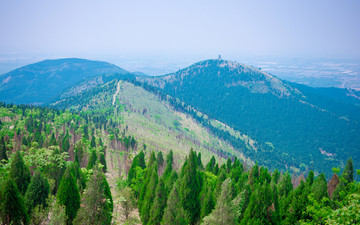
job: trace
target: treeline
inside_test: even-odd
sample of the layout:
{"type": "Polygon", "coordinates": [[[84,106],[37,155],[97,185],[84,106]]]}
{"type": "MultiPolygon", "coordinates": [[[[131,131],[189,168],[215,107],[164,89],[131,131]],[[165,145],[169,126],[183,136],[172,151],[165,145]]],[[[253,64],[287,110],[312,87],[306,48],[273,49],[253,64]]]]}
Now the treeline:
{"type": "MultiPolygon", "coordinates": [[[[173,169],[173,155],[171,150],[164,161],[161,152],[156,156],[154,152],[149,154],[147,164],[145,160],[145,155],[142,151],[135,156],[127,178],[127,184],[135,200],[143,224],[299,224],[355,224],[360,223],[360,184],[354,180],[354,171],[352,159],[348,160],[341,176],[339,168],[333,168],[334,175],[328,184],[324,174],[320,174],[316,177],[311,170],[307,178],[301,179],[294,187],[289,173],[281,173],[277,170],[271,172],[266,168],[256,165],[248,169],[236,158],[232,162],[230,158],[226,163],[219,166],[213,156],[204,167],[201,160],[201,155],[191,150],[182,167],[178,172],[173,169]]],[[[360,175],[359,169],[356,174],[360,175]]]]}
{"type": "MultiPolygon", "coordinates": [[[[0,224],[110,224],[112,219],[113,202],[109,186],[104,175],[107,169],[105,159],[107,147],[104,143],[102,133],[105,129],[118,134],[119,124],[110,118],[106,111],[102,113],[83,112],[73,113],[63,110],[25,105],[17,105],[0,103],[0,224]]],[[[117,140],[133,145],[137,142],[130,136],[119,136],[117,140]]]]}

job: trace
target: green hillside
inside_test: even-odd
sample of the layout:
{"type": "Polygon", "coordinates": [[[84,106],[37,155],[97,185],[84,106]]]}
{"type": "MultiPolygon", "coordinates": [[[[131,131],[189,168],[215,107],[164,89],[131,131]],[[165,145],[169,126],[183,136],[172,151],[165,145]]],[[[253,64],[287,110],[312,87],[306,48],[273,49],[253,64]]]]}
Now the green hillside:
{"type": "Polygon", "coordinates": [[[172,74],[158,77],[137,77],[138,80],[162,89],[168,94],[179,99],[193,106],[198,110],[216,119],[253,138],[258,143],[259,151],[244,150],[244,154],[263,165],[272,169],[277,168],[287,169],[292,168],[298,172],[306,172],[313,169],[317,172],[329,171],[334,165],[344,165],[348,157],[353,156],[355,165],[359,165],[360,158],[360,110],[359,105],[349,101],[352,97],[348,96],[344,102],[341,98],[345,94],[337,95],[339,99],[334,99],[335,94],[285,82],[256,68],[250,67],[234,62],[223,60],[206,60],[172,74]]]}

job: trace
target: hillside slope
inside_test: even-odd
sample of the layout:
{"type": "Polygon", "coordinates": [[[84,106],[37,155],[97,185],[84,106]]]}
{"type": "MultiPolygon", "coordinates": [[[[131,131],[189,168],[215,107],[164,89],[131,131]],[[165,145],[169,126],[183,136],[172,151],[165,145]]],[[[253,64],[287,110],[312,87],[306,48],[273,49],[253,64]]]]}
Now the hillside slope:
{"type": "Polygon", "coordinates": [[[172,74],[158,77],[138,77],[138,80],[162,89],[167,93],[182,100],[214,118],[219,120],[254,138],[261,146],[262,151],[256,155],[252,152],[247,153],[253,160],[257,160],[261,163],[272,164],[278,163],[290,167],[300,168],[300,171],[307,171],[314,168],[317,172],[326,172],[336,165],[344,165],[347,158],[352,156],[356,165],[360,163],[360,118],[360,109],[357,105],[324,97],[313,89],[309,91],[279,79],[258,69],[242,65],[238,63],[224,60],[206,60],[172,74]]]}
{"type": "MultiPolygon", "coordinates": [[[[53,103],[51,105],[58,108],[66,108],[75,111],[86,111],[95,113],[110,112],[111,117],[114,122],[119,122],[123,130],[135,137],[138,142],[138,146],[146,145],[146,149],[156,151],[161,151],[165,153],[172,149],[175,155],[179,160],[179,167],[191,148],[201,153],[205,161],[209,160],[211,154],[217,154],[220,160],[235,156],[249,165],[254,164],[251,160],[243,154],[243,150],[235,148],[230,144],[212,133],[209,129],[204,126],[197,121],[190,115],[185,112],[179,111],[172,106],[169,101],[162,99],[157,95],[142,88],[126,81],[116,79],[107,83],[99,85],[67,98],[64,98],[53,103]]],[[[241,136],[242,140],[249,142],[250,138],[233,131],[233,136],[241,136]]],[[[214,127],[221,125],[218,121],[212,120],[214,127]]],[[[226,128],[229,132],[232,128],[226,128]]],[[[80,87],[86,84],[79,84],[80,87]]],[[[248,148],[253,148],[248,144],[248,148]]],[[[66,93],[61,94],[66,96],[66,93]]]]}
{"type": "Polygon", "coordinates": [[[66,59],[47,60],[22,67],[7,73],[0,76],[0,101],[10,102],[20,104],[43,104],[48,102],[49,100],[68,87],[80,81],[89,77],[105,73],[127,73],[126,71],[112,64],[104,62],[73,58],[64,58],[66,59]]]}

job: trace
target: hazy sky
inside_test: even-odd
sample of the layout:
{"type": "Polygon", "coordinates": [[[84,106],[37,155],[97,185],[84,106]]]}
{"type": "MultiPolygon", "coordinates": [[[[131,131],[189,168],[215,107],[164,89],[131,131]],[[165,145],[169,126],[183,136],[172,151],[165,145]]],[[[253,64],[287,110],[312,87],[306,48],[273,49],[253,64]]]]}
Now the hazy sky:
{"type": "Polygon", "coordinates": [[[281,1],[273,0],[256,1],[200,0],[162,1],[112,0],[114,1],[98,0],[0,0],[0,54],[34,54],[89,57],[104,57],[134,55],[140,56],[155,55],[169,56],[180,55],[216,55],[220,53],[224,55],[240,55],[315,56],[346,57],[360,57],[360,0],[285,0],[281,1]]]}

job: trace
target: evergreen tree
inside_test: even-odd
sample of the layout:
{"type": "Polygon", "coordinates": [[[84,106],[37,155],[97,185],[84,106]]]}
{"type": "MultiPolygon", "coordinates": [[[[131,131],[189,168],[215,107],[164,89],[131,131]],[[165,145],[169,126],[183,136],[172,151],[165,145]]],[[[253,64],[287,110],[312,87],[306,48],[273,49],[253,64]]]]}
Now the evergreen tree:
{"type": "Polygon", "coordinates": [[[221,189],[221,193],[218,198],[216,204],[215,209],[207,216],[203,219],[203,223],[201,224],[208,225],[222,225],[235,224],[235,218],[233,202],[231,200],[232,193],[231,186],[231,179],[229,178],[224,181],[221,189]]]}
{"type": "Polygon", "coordinates": [[[166,206],[167,196],[166,197],[165,187],[163,179],[160,179],[155,192],[155,198],[151,208],[150,215],[149,224],[153,224],[160,225],[160,222],[162,221],[163,213],[164,215],[164,210],[166,206]]]}
{"type": "Polygon", "coordinates": [[[311,170],[309,173],[308,177],[306,179],[306,184],[309,186],[307,187],[311,187],[314,181],[314,172],[311,170]]]}
{"type": "Polygon", "coordinates": [[[3,160],[5,160],[6,163],[8,160],[7,154],[6,151],[6,145],[3,137],[1,137],[0,142],[0,163],[3,160]]]}
{"type": "Polygon", "coordinates": [[[206,171],[210,172],[214,172],[213,171],[216,161],[214,155],[213,155],[210,160],[206,166],[206,171]]]}
{"type": "Polygon", "coordinates": [[[91,151],[90,157],[86,168],[87,169],[92,169],[96,163],[97,159],[97,157],[96,150],[94,149],[92,150],[91,151]]]}
{"type": "Polygon", "coordinates": [[[7,225],[14,224],[21,224],[21,221],[24,225],[29,223],[29,219],[24,202],[23,198],[19,191],[15,182],[14,182],[11,178],[6,180],[2,187],[0,199],[0,214],[2,222],[2,223],[7,225]]]}
{"type": "Polygon", "coordinates": [[[95,148],[96,147],[96,143],[94,135],[93,134],[90,145],[91,148],[95,148]]]}
{"type": "Polygon", "coordinates": [[[70,224],[76,216],[77,212],[80,207],[80,196],[78,187],[72,171],[70,166],[68,166],[63,176],[62,177],[59,188],[57,194],[57,202],[60,204],[65,206],[66,210],[66,214],[68,218],[68,223],[70,224]]]}
{"type": "Polygon", "coordinates": [[[99,156],[99,161],[103,166],[102,170],[105,174],[107,170],[107,169],[105,156],[103,152],[101,152],[99,156]]]}
{"type": "Polygon", "coordinates": [[[163,217],[161,224],[166,225],[171,224],[182,225],[186,225],[190,223],[190,220],[182,206],[179,191],[179,183],[175,183],[169,195],[163,217]]]}
{"type": "Polygon", "coordinates": [[[157,165],[155,162],[152,166],[151,171],[151,177],[146,187],[146,189],[143,201],[141,207],[140,213],[141,217],[141,220],[143,224],[147,224],[149,222],[150,216],[150,212],[152,205],[154,201],[156,188],[158,183],[157,165]]]}
{"type": "Polygon", "coordinates": [[[311,190],[314,195],[314,197],[318,202],[319,203],[321,202],[322,198],[326,197],[328,198],[327,188],[327,184],[325,175],[326,174],[322,173],[315,179],[314,183],[311,188],[311,190]]]}
{"type": "Polygon", "coordinates": [[[164,162],[164,160],[163,155],[161,151],[159,151],[157,155],[157,161],[158,167],[162,167],[164,162]]]}
{"type": "Polygon", "coordinates": [[[354,179],[354,171],[353,162],[352,158],[349,158],[346,165],[344,170],[343,172],[343,176],[345,179],[347,183],[349,183],[353,181],[354,179]]]}
{"type": "Polygon", "coordinates": [[[25,194],[25,204],[28,210],[29,214],[31,214],[32,210],[37,206],[43,206],[45,209],[47,206],[47,199],[49,194],[50,188],[49,184],[47,180],[41,173],[37,171],[31,179],[31,181],[25,194]]]}
{"type": "Polygon", "coordinates": [[[81,206],[74,221],[74,224],[111,224],[112,214],[113,208],[111,194],[107,193],[108,184],[104,175],[99,168],[94,168],[94,174],[90,178],[87,184],[87,187],[81,199],[81,206]]]}
{"type": "Polygon", "coordinates": [[[198,172],[196,166],[196,153],[191,149],[188,160],[184,164],[182,171],[180,182],[180,194],[183,208],[189,217],[191,224],[195,224],[199,220],[200,214],[200,201],[199,196],[201,189],[201,183],[198,172]]]}
{"type": "Polygon", "coordinates": [[[31,177],[29,169],[24,163],[23,159],[19,151],[18,150],[15,154],[13,159],[11,163],[10,176],[14,181],[16,184],[18,189],[22,195],[24,195],[30,182],[31,177]]]}

